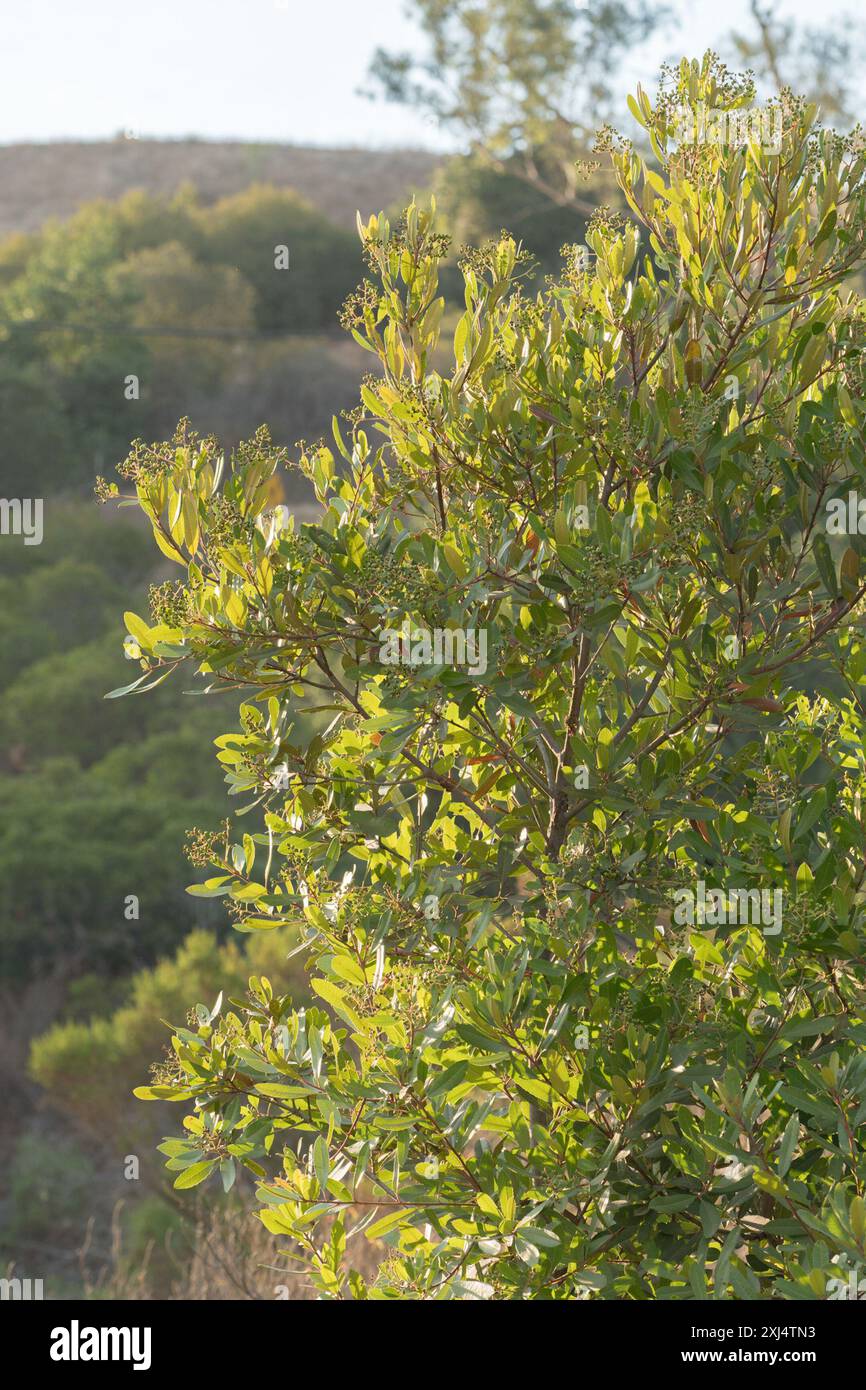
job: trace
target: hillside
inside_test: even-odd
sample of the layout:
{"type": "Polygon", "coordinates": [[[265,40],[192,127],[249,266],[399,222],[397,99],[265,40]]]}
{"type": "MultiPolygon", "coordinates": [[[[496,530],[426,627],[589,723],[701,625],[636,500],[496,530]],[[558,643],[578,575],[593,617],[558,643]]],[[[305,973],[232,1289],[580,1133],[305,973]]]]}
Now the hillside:
{"type": "Polygon", "coordinates": [[[67,218],[84,202],[96,198],[116,199],[132,188],[170,195],[183,183],[193,183],[206,203],[240,191],[254,182],[293,188],[341,227],[354,227],[355,210],[375,211],[408,197],[413,190],[425,188],[443,156],[420,150],[321,149],[287,145],[189,140],[163,141],[120,138],[111,141],[0,145],[0,235],[37,229],[49,217],[67,218]]]}

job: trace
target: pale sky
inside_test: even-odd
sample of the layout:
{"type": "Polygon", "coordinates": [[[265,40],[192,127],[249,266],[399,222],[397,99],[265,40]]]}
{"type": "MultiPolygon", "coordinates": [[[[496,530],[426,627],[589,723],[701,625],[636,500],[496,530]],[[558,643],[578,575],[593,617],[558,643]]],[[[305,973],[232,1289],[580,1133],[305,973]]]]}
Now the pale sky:
{"type": "MultiPolygon", "coordinates": [[[[357,95],[375,47],[419,49],[419,33],[406,17],[404,0],[137,0],[0,0],[0,142],[109,138],[124,129],[145,137],[199,136],[204,138],[279,141],[301,144],[447,147],[441,132],[422,116],[357,95]]],[[[624,93],[639,79],[652,81],[660,59],[680,53],[699,54],[745,17],[748,0],[674,0],[682,19],[623,71],[624,93]]],[[[830,1],[817,9],[813,0],[776,0],[775,10],[809,23],[845,8],[830,1]]]]}

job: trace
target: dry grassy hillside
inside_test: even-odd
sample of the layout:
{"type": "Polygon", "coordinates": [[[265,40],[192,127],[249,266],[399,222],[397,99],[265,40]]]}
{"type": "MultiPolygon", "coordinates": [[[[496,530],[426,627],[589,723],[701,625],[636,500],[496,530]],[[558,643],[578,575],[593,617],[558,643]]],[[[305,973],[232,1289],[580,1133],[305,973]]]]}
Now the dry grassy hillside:
{"type": "Polygon", "coordinates": [[[192,183],[206,202],[240,191],[255,181],[291,187],[341,226],[353,228],[356,208],[368,211],[388,206],[427,186],[442,157],[420,150],[317,149],[275,144],[221,143],[192,140],[162,141],[119,138],[113,141],[86,143],[17,144],[0,146],[0,235],[37,229],[48,217],[68,218],[81,203],[96,198],[116,199],[132,189],[171,194],[183,183],[192,183]]]}

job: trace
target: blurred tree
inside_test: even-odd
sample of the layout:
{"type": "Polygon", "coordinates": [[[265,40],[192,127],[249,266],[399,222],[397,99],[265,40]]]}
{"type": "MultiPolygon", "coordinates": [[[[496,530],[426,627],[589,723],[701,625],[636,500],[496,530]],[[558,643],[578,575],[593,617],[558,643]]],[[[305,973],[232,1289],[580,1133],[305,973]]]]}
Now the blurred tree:
{"type": "MultiPolygon", "coordinates": [[[[456,243],[480,243],[507,226],[549,273],[557,267],[561,245],[583,239],[586,219],[600,203],[619,202],[615,188],[596,174],[588,186],[581,175],[597,130],[610,119],[612,81],[623,61],[672,19],[672,7],[649,0],[616,5],[596,0],[577,6],[570,0],[411,0],[407,7],[427,40],[424,57],[378,49],[370,66],[371,94],[425,110],[448,133],[457,136],[464,152],[439,171],[435,187],[441,214],[456,243]]],[[[738,61],[750,62],[760,80],[777,91],[787,85],[819,103],[825,119],[844,123],[850,118],[861,54],[850,25],[801,26],[762,0],[751,0],[747,27],[723,40],[719,19],[719,45],[731,48],[738,61]]],[[[453,276],[445,276],[446,288],[454,289],[453,276]]]]}
{"type": "Polygon", "coordinates": [[[0,715],[0,747],[21,746],[29,769],[39,768],[48,759],[71,756],[82,769],[94,765],[110,746],[143,738],[169,722],[192,719],[202,708],[201,702],[188,702],[181,716],[182,693],[156,692],[158,700],[150,714],[144,701],[127,708],[122,701],[104,702],[105,691],[131,678],[115,637],[108,635],[52,655],[41,656],[6,685],[0,715]]]}
{"type": "MultiPolygon", "coordinates": [[[[211,774],[204,774],[200,795],[189,798],[111,779],[98,770],[83,774],[71,759],[53,759],[34,775],[0,777],[0,970],[7,981],[25,981],[42,972],[68,977],[97,968],[105,978],[154,960],[162,952],[172,949],[194,923],[216,925],[223,916],[210,902],[192,900],[183,892],[191,874],[180,853],[184,835],[193,822],[212,824],[221,801],[211,774]],[[137,917],[126,918],[130,894],[138,899],[137,917]]],[[[176,757],[194,754],[194,738],[187,734],[165,743],[146,741],[169,780],[176,757]]]]}
{"type": "Polygon", "coordinates": [[[81,210],[68,224],[50,223],[31,243],[31,252],[21,273],[0,291],[0,396],[4,408],[0,434],[4,449],[4,473],[21,493],[39,495],[83,478],[92,479],[101,459],[121,454],[131,435],[129,403],[124,400],[124,377],[131,373],[144,378],[149,360],[147,342],[129,330],[135,299],[133,285],[111,286],[107,271],[123,252],[119,226],[106,215],[104,204],[81,210]]]}
{"type": "Polygon", "coordinates": [[[266,397],[252,419],[226,420],[226,438],[239,438],[266,416],[287,428],[286,440],[319,435],[332,418],[335,390],[348,401],[356,393],[358,352],[351,361],[340,361],[323,345],[298,338],[335,329],[339,307],[358,279],[360,264],[355,240],[288,189],[256,186],[205,209],[189,187],[169,199],[134,191],[115,203],[99,201],[84,205],[67,223],[49,223],[37,234],[0,241],[0,445],[4,488],[12,495],[42,495],[86,487],[126,454],[132,437],[163,435],[180,414],[210,413],[222,394],[231,395],[235,411],[247,396],[266,397]]]}
{"type": "Polygon", "coordinates": [[[6,285],[23,273],[34,246],[36,240],[35,236],[15,232],[0,243],[0,286],[6,285]]]}
{"type": "Polygon", "coordinates": [[[66,504],[51,510],[43,545],[29,549],[5,544],[0,551],[0,911],[0,962],[8,978],[25,982],[38,970],[69,975],[98,968],[104,978],[155,958],[159,951],[173,948],[191,924],[217,921],[221,915],[183,893],[190,874],[179,849],[189,825],[217,821],[225,803],[221,776],[204,748],[223,724],[217,708],[166,689],[153,710],[102,699],[106,691],[129,677],[117,637],[105,635],[117,602],[134,603],[154,563],[144,535],[136,526],[87,506],[66,504]],[[124,919],[124,900],[129,893],[141,896],[141,922],[124,919]],[[147,887],[166,853],[172,866],[166,883],[153,890],[147,887]],[[131,839],[117,835],[121,823],[129,829],[131,839]]]}
{"type": "Polygon", "coordinates": [[[117,587],[97,563],[70,557],[50,567],[40,567],[16,581],[0,577],[0,688],[13,679],[17,671],[39,657],[45,658],[95,639],[106,629],[110,605],[116,602],[117,587]]]}
{"type": "MultiPolygon", "coordinates": [[[[132,286],[122,286],[119,293],[108,283],[107,269],[129,252],[123,243],[119,218],[111,215],[109,205],[98,203],[85,206],[69,223],[49,222],[34,241],[22,271],[3,291],[0,315],[20,360],[32,360],[34,355],[67,373],[84,362],[91,364],[103,349],[101,334],[108,325],[115,329],[126,325],[136,296],[132,286]]],[[[136,343],[126,342],[120,358],[126,362],[136,343]]],[[[119,345],[115,340],[111,371],[117,376],[116,358],[119,345]]]]}
{"type": "Polygon", "coordinates": [[[749,11],[751,30],[733,32],[730,40],[738,63],[748,63],[762,82],[777,91],[786,86],[805,93],[818,104],[823,120],[846,128],[854,122],[862,105],[860,78],[865,45],[855,22],[840,23],[838,19],[830,25],[801,25],[793,18],[779,14],[779,7],[764,0],[750,0],[749,11]]]}
{"type": "Polygon", "coordinates": [[[42,495],[44,478],[68,479],[76,465],[75,429],[64,413],[62,398],[62,374],[46,362],[40,362],[31,354],[33,335],[18,337],[11,343],[9,331],[0,324],[0,456],[3,464],[2,483],[4,495],[14,497],[42,495]]]}
{"type": "Polygon", "coordinates": [[[428,41],[428,55],[419,61],[411,53],[377,49],[369,71],[376,91],[388,100],[424,108],[470,152],[496,170],[524,182],[554,204],[590,215],[595,204],[582,190],[575,163],[590,150],[594,134],[611,113],[611,81],[623,59],[648,38],[668,14],[667,7],[647,0],[618,4],[594,0],[577,7],[572,0],[414,0],[410,8],[428,41]]]}
{"type": "Polygon", "coordinates": [[[100,569],[115,585],[129,591],[144,582],[153,571],[153,555],[146,533],[127,518],[109,515],[89,503],[52,499],[50,525],[46,525],[42,544],[37,547],[9,546],[0,547],[0,578],[15,579],[19,604],[26,593],[29,581],[64,560],[93,561],[97,556],[100,569]]]}
{"type": "Polygon", "coordinates": [[[265,332],[295,333],[321,329],[336,329],[339,306],[358,280],[359,262],[355,237],[337,228],[292,190],[255,184],[243,192],[224,199],[198,214],[203,236],[201,255],[205,263],[233,266],[240,270],[256,292],[255,318],[259,329],[265,332]],[[287,247],[288,268],[276,264],[285,260],[278,250],[287,247]]]}
{"type": "Polygon", "coordinates": [[[198,263],[189,250],[177,240],[138,251],[110,268],[107,278],[111,289],[124,299],[130,290],[134,303],[130,318],[133,325],[147,335],[151,362],[149,378],[142,386],[142,401],[160,407],[166,395],[179,380],[185,388],[205,386],[214,391],[224,375],[236,338],[255,332],[255,290],[239,270],[228,265],[198,263]]]}

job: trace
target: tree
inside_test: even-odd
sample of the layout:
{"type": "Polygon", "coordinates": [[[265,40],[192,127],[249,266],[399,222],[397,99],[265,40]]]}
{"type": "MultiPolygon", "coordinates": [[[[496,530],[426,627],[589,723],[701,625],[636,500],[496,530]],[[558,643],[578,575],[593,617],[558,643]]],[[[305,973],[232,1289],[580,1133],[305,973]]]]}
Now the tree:
{"type": "Polygon", "coordinates": [[[132,192],[116,202],[87,203],[66,223],[49,223],[37,234],[0,241],[0,453],[3,459],[3,485],[12,497],[62,493],[84,485],[127,451],[132,436],[168,432],[180,413],[222,414],[235,440],[261,418],[260,401],[266,399],[275,430],[286,427],[289,439],[320,434],[334,407],[321,414],[320,395],[350,383],[351,398],[358,392],[354,355],[302,336],[336,331],[339,306],[357,277],[357,251],[354,239],[290,190],[258,185],[204,208],[189,187],[171,198],[132,192]]]}
{"type": "Polygon", "coordinates": [[[201,255],[203,262],[237,266],[256,293],[256,323],[263,332],[293,334],[335,328],[340,304],[352,286],[355,274],[355,248],[350,232],[336,226],[293,190],[266,185],[253,185],[241,193],[224,198],[200,215],[203,241],[201,255]]]}
{"type": "Polygon", "coordinates": [[[733,31],[731,41],[739,62],[749,64],[760,78],[777,91],[787,86],[799,91],[808,90],[811,99],[819,103],[822,116],[839,124],[852,122],[856,111],[857,89],[852,90],[862,68],[863,45],[855,42],[850,24],[840,23],[838,18],[826,27],[814,25],[800,26],[791,18],[780,15],[778,9],[762,0],[750,0],[749,15],[753,27],[745,32],[733,31]]]}
{"type": "Polygon", "coordinates": [[[302,925],[318,1007],[300,1011],[261,977],[248,996],[174,1036],[175,1058],[139,1096],[195,1104],[184,1135],[164,1147],[181,1190],[239,1162],[259,1177],[260,1220],[275,1236],[300,1240],[326,1298],[817,1298],[866,1262],[863,1152],[856,1135],[866,1113],[863,989],[863,535],[833,536],[830,502],[864,486],[863,308],[843,283],[864,257],[866,159],[852,143],[817,128],[813,108],[783,96],[778,151],[724,123],[716,141],[672,138],[683,109],[738,109],[747,92],[710,58],[683,66],[654,104],[640,90],[632,108],[646,127],[658,167],[610,134],[606,144],[633,221],[599,215],[559,281],[528,300],[510,238],[465,257],[465,305],[448,374],[439,371],[437,265],[445,250],[430,214],[411,207],[398,229],[375,216],[361,230],[378,288],[368,282],[346,308],[346,322],[380,362],[347,433],[302,457],[324,512],[297,532],[266,508],[267,479],[280,459],[263,432],[224,469],[216,445],[182,429],[171,443],[137,448],[123,467],[162,551],[185,568],[175,603],[127,626],[143,657],[139,690],[193,665],[207,688],[242,688],[241,728],[217,741],[230,786],[264,817],[235,843],[201,840],[214,872],[195,892],[226,896],[245,932],[302,925]],[[363,1230],[393,1251],[372,1284],[353,1272],[351,1250],[363,1230]],[[324,718],[313,738],[294,742],[283,712],[288,693],[324,718]],[[347,1229],[347,1211],[361,1203],[367,1215],[347,1229]]]}
{"type": "MultiPolygon", "coordinates": [[[[159,952],[175,947],[190,925],[190,899],[183,893],[189,874],[181,853],[183,830],[195,821],[211,823],[224,801],[220,773],[207,747],[226,718],[214,703],[187,699],[178,683],[145,703],[101,701],[106,688],[128,678],[129,665],[112,634],[119,600],[131,608],[145,600],[148,577],[156,578],[150,535],[116,515],[98,515],[92,504],[47,503],[44,543],[30,548],[4,536],[0,549],[0,963],[10,989],[2,1004],[12,1034],[37,1026],[25,991],[39,982],[43,1007],[71,974],[98,966],[108,990],[108,976],[154,960],[159,952]],[[127,912],[129,894],[140,900],[140,918],[127,912]]],[[[199,924],[221,917],[217,905],[201,902],[194,910],[199,924]]]]}
{"type": "Polygon", "coordinates": [[[153,338],[151,349],[152,365],[146,393],[159,401],[180,378],[186,386],[217,388],[227,374],[227,365],[233,346],[231,335],[253,335],[255,292],[243,275],[234,266],[198,263],[180,242],[167,242],[157,247],[140,250],[111,267],[107,280],[117,294],[129,289],[136,306],[129,315],[132,325],[153,338]]]}
{"type": "Polygon", "coordinates": [[[576,162],[587,155],[597,128],[610,113],[611,80],[624,56],[646,40],[666,14],[666,7],[639,1],[614,6],[599,0],[576,6],[569,0],[484,0],[481,4],[455,0],[415,0],[412,8],[430,48],[427,57],[419,63],[410,52],[392,53],[378,48],[369,70],[374,86],[387,100],[426,108],[445,130],[456,133],[465,148],[501,173],[521,179],[556,205],[591,215],[595,204],[582,192],[576,162]]]}

